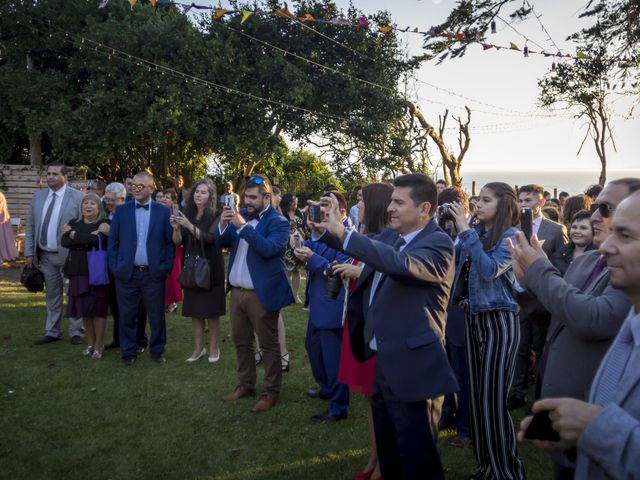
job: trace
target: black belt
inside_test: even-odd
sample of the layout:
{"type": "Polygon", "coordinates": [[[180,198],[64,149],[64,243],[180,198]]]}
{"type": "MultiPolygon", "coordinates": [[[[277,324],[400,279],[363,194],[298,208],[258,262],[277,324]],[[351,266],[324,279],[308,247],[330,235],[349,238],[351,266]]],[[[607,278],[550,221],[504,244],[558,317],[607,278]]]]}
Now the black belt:
{"type": "Polygon", "coordinates": [[[147,265],[134,265],[134,270],[141,271],[147,271],[149,270],[149,266],[147,265]]]}

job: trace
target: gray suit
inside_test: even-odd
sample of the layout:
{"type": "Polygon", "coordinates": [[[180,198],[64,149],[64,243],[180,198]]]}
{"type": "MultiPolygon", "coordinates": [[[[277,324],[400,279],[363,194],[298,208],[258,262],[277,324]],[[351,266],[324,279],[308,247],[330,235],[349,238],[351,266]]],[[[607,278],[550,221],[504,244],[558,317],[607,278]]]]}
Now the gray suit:
{"type": "MultiPolygon", "coordinates": [[[[619,383],[614,397],[584,431],[578,440],[578,465],[575,480],[594,480],[615,479],[640,480],[640,335],[636,318],[636,328],[634,332],[635,343],[624,374],[619,383]]],[[[602,369],[596,373],[590,400],[593,399],[602,369]]],[[[633,315],[639,315],[631,312],[627,321],[631,321],[633,315]]],[[[602,363],[604,367],[607,356],[602,363]]]]}
{"type": "MultiPolygon", "coordinates": [[[[45,215],[43,208],[50,191],[48,188],[37,191],[33,197],[27,218],[26,226],[24,255],[34,257],[34,264],[38,264],[45,277],[46,291],[47,316],[44,335],[59,338],[63,335],[61,330],[63,285],[62,269],[68,253],[68,249],[61,247],[61,228],[72,220],[79,217],[83,193],[67,185],[65,193],[61,201],[57,225],[57,234],[56,239],[57,249],[55,253],[43,251],[37,246],[42,223],[45,215]]],[[[69,336],[83,336],[82,323],[81,319],[70,318],[69,336]]]]}
{"type": "MultiPolygon", "coordinates": [[[[529,353],[533,349],[538,359],[541,355],[548,329],[550,318],[549,312],[535,296],[535,292],[527,291],[518,294],[518,302],[520,306],[520,340],[516,361],[514,378],[511,391],[512,395],[522,398],[526,397],[528,389],[529,353]]],[[[537,232],[538,240],[544,240],[542,248],[549,259],[554,252],[563,247],[568,241],[567,231],[565,226],[543,217],[537,232]]]]}

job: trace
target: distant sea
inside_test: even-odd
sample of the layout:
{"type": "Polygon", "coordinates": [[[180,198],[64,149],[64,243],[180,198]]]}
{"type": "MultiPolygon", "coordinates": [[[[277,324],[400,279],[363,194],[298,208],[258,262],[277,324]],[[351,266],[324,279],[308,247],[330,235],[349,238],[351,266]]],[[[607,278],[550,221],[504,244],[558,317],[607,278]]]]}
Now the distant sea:
{"type": "MultiPolygon", "coordinates": [[[[585,171],[578,172],[574,171],[466,171],[462,170],[463,187],[468,193],[472,193],[472,182],[476,181],[476,195],[484,184],[494,181],[499,181],[507,183],[513,186],[519,186],[534,183],[540,184],[553,195],[555,187],[558,192],[565,191],[571,194],[583,193],[588,186],[598,182],[599,172],[585,171]]],[[[607,181],[625,177],[640,177],[640,170],[623,170],[615,171],[607,171],[607,181]]]]}

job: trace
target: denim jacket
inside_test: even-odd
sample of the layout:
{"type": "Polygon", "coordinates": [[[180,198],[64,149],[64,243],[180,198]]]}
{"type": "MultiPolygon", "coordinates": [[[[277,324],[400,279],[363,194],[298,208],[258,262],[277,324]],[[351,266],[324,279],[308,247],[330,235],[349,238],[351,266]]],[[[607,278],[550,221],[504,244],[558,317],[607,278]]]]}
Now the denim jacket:
{"type": "Polygon", "coordinates": [[[456,247],[456,257],[458,258],[454,283],[452,291],[456,291],[456,287],[461,275],[461,270],[468,256],[472,259],[469,274],[469,307],[472,313],[501,310],[512,311],[518,311],[518,304],[515,298],[514,289],[515,278],[512,269],[511,255],[506,243],[506,238],[514,238],[514,233],[518,230],[514,227],[510,228],[505,231],[497,244],[488,251],[484,251],[483,246],[480,240],[480,235],[484,233],[484,227],[481,225],[473,229],[466,230],[459,235],[459,241],[456,247]]]}

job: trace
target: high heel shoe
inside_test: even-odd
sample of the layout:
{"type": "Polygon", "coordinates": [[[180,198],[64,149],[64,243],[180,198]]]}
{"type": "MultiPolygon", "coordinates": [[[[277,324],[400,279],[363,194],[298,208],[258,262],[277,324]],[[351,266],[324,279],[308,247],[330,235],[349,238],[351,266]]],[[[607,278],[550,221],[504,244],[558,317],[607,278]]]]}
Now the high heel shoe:
{"type": "Polygon", "coordinates": [[[207,352],[205,348],[203,348],[201,352],[196,356],[192,356],[187,359],[186,360],[187,363],[192,363],[197,361],[206,355],[207,352]]]}
{"type": "Polygon", "coordinates": [[[290,369],[290,357],[288,352],[281,356],[281,368],[283,372],[288,372],[290,369]]]}
{"type": "Polygon", "coordinates": [[[208,360],[209,363],[215,363],[219,361],[220,357],[220,350],[218,347],[218,352],[215,356],[211,354],[209,355],[208,360]]]}
{"type": "Polygon", "coordinates": [[[92,356],[92,355],[94,352],[94,347],[92,346],[87,346],[85,350],[82,351],[82,355],[87,356],[92,356]]]}

